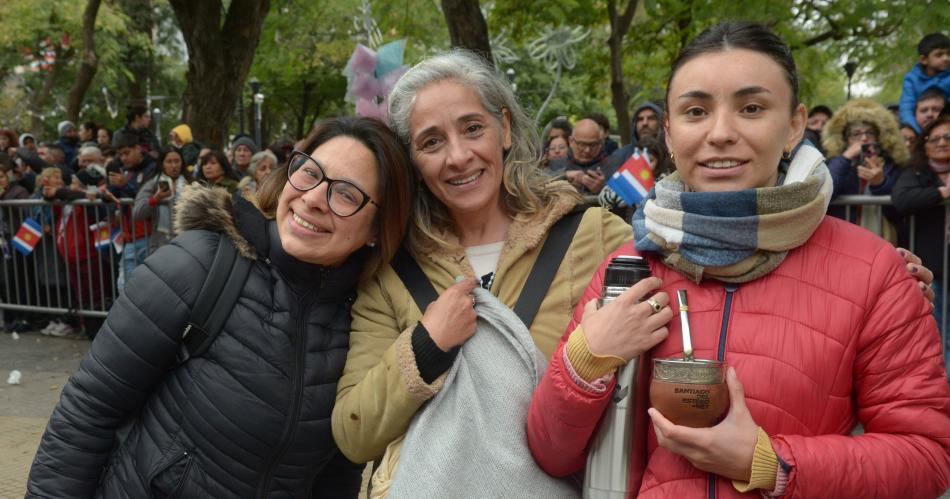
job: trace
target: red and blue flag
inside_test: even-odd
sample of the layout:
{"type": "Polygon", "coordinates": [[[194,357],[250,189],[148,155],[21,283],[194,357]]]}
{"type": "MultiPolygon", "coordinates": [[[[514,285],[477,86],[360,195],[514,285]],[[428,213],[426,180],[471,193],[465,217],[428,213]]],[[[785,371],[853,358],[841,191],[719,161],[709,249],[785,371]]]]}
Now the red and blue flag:
{"type": "Polygon", "coordinates": [[[652,169],[648,160],[647,152],[637,150],[631,156],[608,180],[607,185],[619,195],[629,207],[640,204],[647,196],[654,185],[654,179],[652,169]]]}
{"type": "Polygon", "coordinates": [[[12,241],[14,248],[20,253],[25,256],[30,255],[40,241],[43,234],[41,225],[31,218],[27,218],[20,227],[12,241]]]}

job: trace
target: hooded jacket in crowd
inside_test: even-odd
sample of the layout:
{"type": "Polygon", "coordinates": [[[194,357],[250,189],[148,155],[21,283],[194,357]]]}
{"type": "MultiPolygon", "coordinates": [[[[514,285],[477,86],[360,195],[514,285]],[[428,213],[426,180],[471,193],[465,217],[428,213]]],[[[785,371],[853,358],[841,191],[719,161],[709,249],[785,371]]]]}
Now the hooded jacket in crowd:
{"type": "MultiPolygon", "coordinates": [[[[899,166],[905,164],[909,158],[909,153],[901,135],[897,123],[892,114],[884,107],[871,99],[856,99],[849,102],[836,112],[824,127],[823,144],[828,159],[827,164],[834,183],[833,198],[843,195],[865,194],[860,189],[860,180],[857,174],[857,159],[851,161],[842,155],[849,145],[845,135],[849,124],[860,122],[870,124],[876,128],[884,165],[883,167],[885,179],[879,186],[871,186],[867,193],[871,195],[889,195],[900,173],[899,166]]],[[[883,210],[886,217],[895,225],[899,225],[900,216],[891,206],[883,210]]],[[[828,213],[839,218],[845,218],[845,207],[830,207],[828,213]]],[[[851,221],[855,220],[856,210],[852,209],[851,221]]]]}
{"type": "Polygon", "coordinates": [[[68,137],[64,135],[69,128],[75,129],[75,125],[69,121],[62,121],[57,125],[57,130],[60,138],[54,143],[64,151],[64,164],[72,167],[77,159],[80,147],[80,142],[78,137],[68,137]]]}
{"type": "MultiPolygon", "coordinates": [[[[620,148],[612,153],[607,160],[607,167],[604,172],[605,175],[608,179],[614,173],[626,162],[639,146],[640,138],[637,133],[636,126],[636,121],[639,113],[645,109],[650,109],[655,112],[662,131],[664,114],[662,108],[650,102],[647,102],[636,109],[631,118],[631,139],[630,143],[620,148]]],[[[659,137],[661,132],[657,132],[659,137]]]]}

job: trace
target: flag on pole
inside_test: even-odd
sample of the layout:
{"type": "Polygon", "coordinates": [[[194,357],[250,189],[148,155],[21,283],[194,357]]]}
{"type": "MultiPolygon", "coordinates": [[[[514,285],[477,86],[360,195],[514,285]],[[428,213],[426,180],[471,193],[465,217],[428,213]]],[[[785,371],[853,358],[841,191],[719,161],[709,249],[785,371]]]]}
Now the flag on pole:
{"type": "Polygon", "coordinates": [[[637,150],[608,180],[607,185],[619,195],[629,207],[637,205],[646,197],[654,185],[654,177],[648,159],[647,152],[637,150]]]}
{"type": "Polygon", "coordinates": [[[115,248],[116,254],[121,255],[123,251],[124,247],[124,237],[121,229],[117,227],[112,229],[111,236],[111,242],[115,248]]]}
{"type": "Polygon", "coordinates": [[[108,222],[104,221],[99,221],[101,222],[89,226],[90,230],[93,234],[93,239],[95,248],[100,251],[107,249],[112,243],[112,233],[108,222]]]}
{"type": "Polygon", "coordinates": [[[20,227],[12,241],[14,248],[20,253],[25,256],[30,255],[42,237],[42,228],[40,224],[31,218],[27,218],[20,227]]]}

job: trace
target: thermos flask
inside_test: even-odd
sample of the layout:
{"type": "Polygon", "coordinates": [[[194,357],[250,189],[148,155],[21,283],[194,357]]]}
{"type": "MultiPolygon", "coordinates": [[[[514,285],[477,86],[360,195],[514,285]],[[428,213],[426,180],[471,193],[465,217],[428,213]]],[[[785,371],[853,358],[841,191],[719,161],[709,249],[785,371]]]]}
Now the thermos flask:
{"type": "MultiPolygon", "coordinates": [[[[632,442],[631,438],[635,426],[634,422],[637,379],[640,357],[630,360],[618,373],[616,386],[597,432],[592,439],[585,474],[583,495],[584,499],[624,499],[628,492],[629,467],[632,442]]],[[[603,307],[639,281],[651,276],[649,266],[643,258],[635,256],[616,256],[608,265],[605,272],[601,301],[603,307]]]]}

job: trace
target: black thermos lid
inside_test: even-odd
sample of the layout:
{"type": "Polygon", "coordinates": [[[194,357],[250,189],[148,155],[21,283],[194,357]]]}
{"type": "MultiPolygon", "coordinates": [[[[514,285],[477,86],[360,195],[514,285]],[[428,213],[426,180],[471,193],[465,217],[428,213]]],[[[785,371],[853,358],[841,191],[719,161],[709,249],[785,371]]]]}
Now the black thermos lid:
{"type": "Polygon", "coordinates": [[[604,279],[604,286],[615,287],[630,287],[639,281],[652,275],[647,262],[644,258],[637,256],[622,255],[613,258],[606,268],[604,279]]]}

